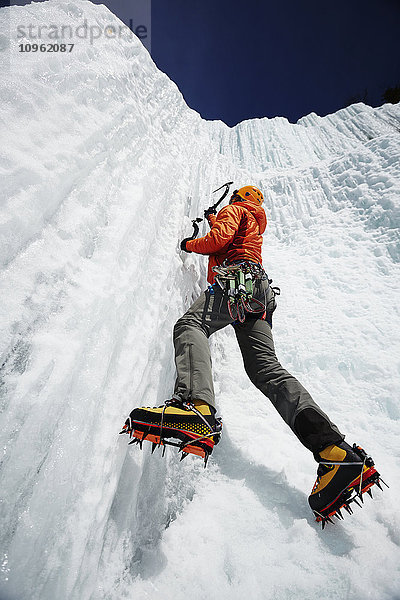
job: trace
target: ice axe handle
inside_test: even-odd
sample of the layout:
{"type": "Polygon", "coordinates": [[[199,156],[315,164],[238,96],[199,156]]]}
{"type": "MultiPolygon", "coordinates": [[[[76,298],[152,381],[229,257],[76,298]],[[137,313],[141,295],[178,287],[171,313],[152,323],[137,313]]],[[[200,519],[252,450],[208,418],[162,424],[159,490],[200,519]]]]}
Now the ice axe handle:
{"type": "Polygon", "coordinates": [[[204,216],[208,221],[211,214],[216,214],[217,212],[217,208],[219,205],[225,198],[229,192],[229,189],[230,185],[234,182],[227,182],[220,187],[213,191],[213,193],[214,193],[223,188],[225,188],[225,189],[222,195],[216,203],[204,211],[204,216]]]}
{"type": "Polygon", "coordinates": [[[197,218],[193,220],[192,219],[193,233],[190,239],[195,239],[197,236],[199,232],[199,227],[198,223],[199,223],[204,219],[200,218],[197,218]]]}
{"type": "MultiPolygon", "coordinates": [[[[227,195],[229,191],[230,186],[234,182],[227,182],[215,190],[214,189],[213,193],[218,191],[223,188],[225,189],[222,195],[216,203],[204,212],[210,214],[210,213],[215,211],[217,207],[224,199],[227,195]]],[[[199,232],[199,227],[198,223],[199,223],[204,219],[200,218],[197,218],[193,220],[192,219],[193,233],[191,237],[186,239],[195,239],[199,232]]]]}
{"type": "Polygon", "coordinates": [[[230,186],[234,183],[232,181],[224,184],[212,192],[214,193],[218,191],[223,188],[225,188],[225,189],[222,195],[217,202],[208,209],[208,211],[216,209],[217,207],[225,198],[228,195],[230,186]]]}

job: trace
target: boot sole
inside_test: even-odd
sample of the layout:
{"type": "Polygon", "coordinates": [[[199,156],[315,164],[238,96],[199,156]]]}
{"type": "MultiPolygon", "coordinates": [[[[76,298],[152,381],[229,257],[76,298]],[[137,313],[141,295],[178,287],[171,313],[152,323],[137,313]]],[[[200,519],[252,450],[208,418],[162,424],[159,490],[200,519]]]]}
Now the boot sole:
{"type": "Polygon", "coordinates": [[[208,438],[204,439],[204,437],[200,435],[187,430],[183,430],[165,425],[163,425],[162,430],[160,426],[143,422],[133,421],[132,426],[133,430],[131,436],[136,439],[132,441],[149,441],[157,445],[171,445],[179,447],[185,453],[194,454],[206,459],[206,455],[210,455],[214,447],[215,443],[212,439],[208,438]],[[172,437],[181,440],[180,444],[171,442],[164,439],[172,437]],[[160,435],[162,432],[162,438],[160,435]]]}

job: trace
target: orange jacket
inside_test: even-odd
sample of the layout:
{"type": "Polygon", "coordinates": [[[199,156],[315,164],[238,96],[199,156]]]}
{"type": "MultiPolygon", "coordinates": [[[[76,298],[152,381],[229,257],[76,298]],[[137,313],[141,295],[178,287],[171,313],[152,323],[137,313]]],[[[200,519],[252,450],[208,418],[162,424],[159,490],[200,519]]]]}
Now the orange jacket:
{"type": "Polygon", "coordinates": [[[208,274],[208,281],[213,284],[215,276],[211,267],[222,264],[225,259],[229,261],[248,260],[262,264],[261,249],[263,240],[262,235],[266,228],[267,221],[264,209],[259,205],[248,200],[241,202],[236,202],[227,206],[220,210],[217,216],[211,215],[209,219],[211,226],[210,232],[204,237],[188,241],[185,247],[190,251],[201,254],[209,255],[208,274]]]}

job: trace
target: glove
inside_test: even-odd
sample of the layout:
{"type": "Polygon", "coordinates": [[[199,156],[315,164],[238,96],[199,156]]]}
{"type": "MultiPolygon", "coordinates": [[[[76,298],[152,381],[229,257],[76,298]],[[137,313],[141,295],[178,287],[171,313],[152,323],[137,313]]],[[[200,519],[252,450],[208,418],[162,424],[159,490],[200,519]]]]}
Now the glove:
{"type": "Polygon", "coordinates": [[[211,214],[215,215],[217,212],[217,210],[215,208],[211,207],[204,211],[204,218],[208,219],[211,214]]]}
{"type": "Polygon", "coordinates": [[[184,251],[188,253],[192,253],[192,251],[191,251],[186,248],[186,244],[187,242],[192,240],[193,238],[188,237],[190,238],[185,238],[185,239],[181,241],[180,247],[182,251],[184,251]]]}

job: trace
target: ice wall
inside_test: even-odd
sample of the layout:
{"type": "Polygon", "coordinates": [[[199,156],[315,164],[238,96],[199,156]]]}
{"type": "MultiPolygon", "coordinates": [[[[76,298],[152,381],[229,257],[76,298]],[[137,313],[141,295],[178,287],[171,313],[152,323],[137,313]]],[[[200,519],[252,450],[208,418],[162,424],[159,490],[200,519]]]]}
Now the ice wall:
{"type": "Polygon", "coordinates": [[[117,20],[106,8],[86,1],[53,1],[1,10],[0,60],[4,61],[0,91],[1,107],[0,312],[1,489],[0,494],[0,600],[32,599],[185,598],[322,598],[357,598],[394,599],[400,594],[400,524],[397,508],[399,489],[399,327],[398,310],[400,106],[373,108],[358,104],[323,118],[312,114],[291,125],[285,118],[248,120],[231,129],[221,122],[205,122],[185,104],[177,87],[157,69],[137,38],[80,40],[70,53],[18,53],[17,24],[57,23],[77,27],[85,20],[104,28],[117,20]],[[116,433],[134,404],[159,405],[171,394],[174,378],[171,336],[173,324],[205,285],[205,258],[179,253],[179,241],[191,231],[190,221],[210,203],[210,191],[231,178],[238,185],[254,182],[264,190],[269,224],[264,241],[264,265],[283,292],[273,328],[280,361],[301,380],[344,432],[371,452],[391,488],[346,521],[320,533],[307,507],[307,496],[315,479],[315,463],[277,416],[267,400],[247,381],[231,331],[222,331],[212,342],[216,389],[226,428],[206,471],[193,456],[181,464],[172,450],[165,458],[130,448],[116,433]]]}

